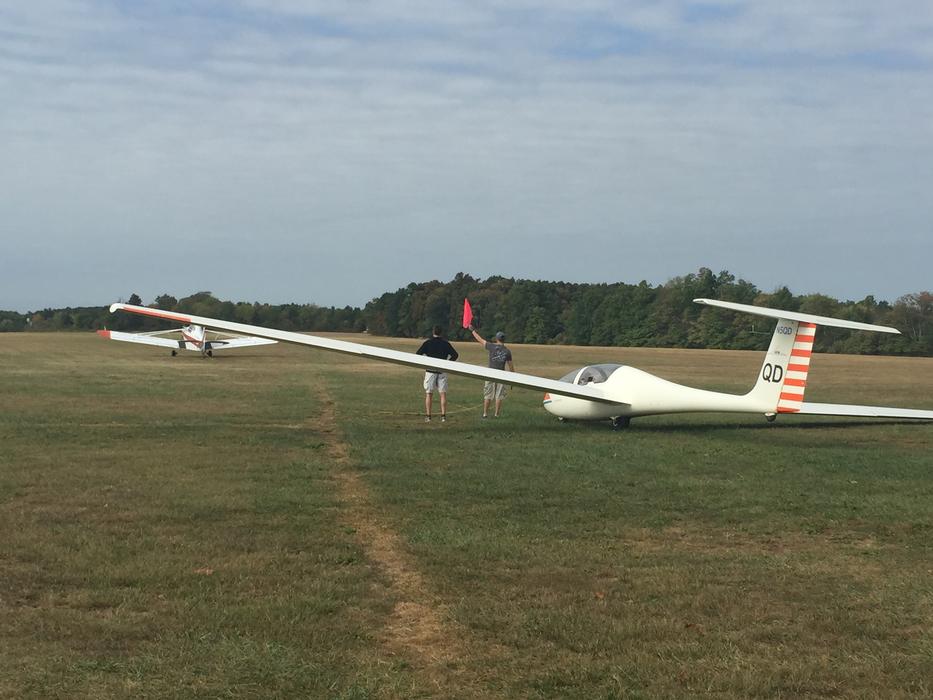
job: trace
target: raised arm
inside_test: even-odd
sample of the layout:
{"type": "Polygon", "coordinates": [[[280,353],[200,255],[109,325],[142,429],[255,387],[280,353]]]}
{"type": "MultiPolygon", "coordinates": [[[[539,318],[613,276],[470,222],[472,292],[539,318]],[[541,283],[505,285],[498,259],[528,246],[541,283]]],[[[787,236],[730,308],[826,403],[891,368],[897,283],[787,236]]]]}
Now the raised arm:
{"type": "Polygon", "coordinates": [[[487,341],[470,325],[469,329],[471,332],[473,337],[477,342],[485,347],[487,341]]]}

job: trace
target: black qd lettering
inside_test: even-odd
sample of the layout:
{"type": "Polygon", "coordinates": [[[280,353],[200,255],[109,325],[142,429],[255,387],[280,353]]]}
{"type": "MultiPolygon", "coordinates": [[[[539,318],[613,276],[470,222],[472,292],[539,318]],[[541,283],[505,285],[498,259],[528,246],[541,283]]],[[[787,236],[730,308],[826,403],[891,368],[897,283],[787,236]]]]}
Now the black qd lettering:
{"type": "Polygon", "coordinates": [[[762,370],[762,379],[769,382],[776,383],[780,383],[783,379],[783,367],[779,365],[773,365],[770,363],[765,363],[762,370]]]}

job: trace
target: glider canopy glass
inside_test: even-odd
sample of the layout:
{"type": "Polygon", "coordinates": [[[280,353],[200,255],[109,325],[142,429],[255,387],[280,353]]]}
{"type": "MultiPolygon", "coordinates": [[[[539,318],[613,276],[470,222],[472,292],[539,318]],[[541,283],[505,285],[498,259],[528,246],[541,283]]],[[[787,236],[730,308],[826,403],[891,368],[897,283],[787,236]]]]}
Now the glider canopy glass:
{"type": "Polygon", "coordinates": [[[614,371],[623,365],[620,364],[608,363],[600,364],[590,365],[561,377],[560,381],[581,385],[591,384],[589,383],[597,384],[605,382],[614,371]]]}

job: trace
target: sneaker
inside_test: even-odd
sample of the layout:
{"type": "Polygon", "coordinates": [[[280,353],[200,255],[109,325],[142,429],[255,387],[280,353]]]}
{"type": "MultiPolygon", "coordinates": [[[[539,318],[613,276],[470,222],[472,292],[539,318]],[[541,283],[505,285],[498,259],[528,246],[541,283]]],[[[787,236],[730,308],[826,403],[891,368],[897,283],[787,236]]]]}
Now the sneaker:
{"type": "Polygon", "coordinates": [[[443,415],[441,417],[441,422],[444,423],[446,422],[446,417],[447,416],[443,415]]]}
{"type": "Polygon", "coordinates": [[[486,419],[489,417],[485,414],[483,414],[482,417],[482,419],[486,419]]]}
{"type": "Polygon", "coordinates": [[[429,416],[425,416],[424,421],[424,422],[429,423],[431,422],[431,417],[429,416]]]}

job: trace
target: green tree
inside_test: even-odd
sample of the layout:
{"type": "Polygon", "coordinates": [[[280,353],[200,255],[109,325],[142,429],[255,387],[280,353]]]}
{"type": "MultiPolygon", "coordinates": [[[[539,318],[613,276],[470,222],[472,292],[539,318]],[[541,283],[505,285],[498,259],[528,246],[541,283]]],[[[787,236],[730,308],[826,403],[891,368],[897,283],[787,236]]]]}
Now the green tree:
{"type": "Polygon", "coordinates": [[[156,308],[163,310],[172,311],[176,308],[178,301],[175,297],[166,293],[156,297],[155,302],[156,308]]]}

